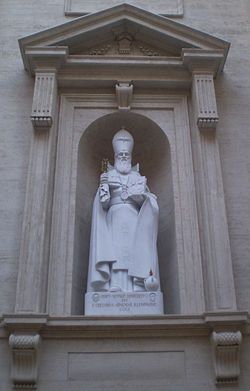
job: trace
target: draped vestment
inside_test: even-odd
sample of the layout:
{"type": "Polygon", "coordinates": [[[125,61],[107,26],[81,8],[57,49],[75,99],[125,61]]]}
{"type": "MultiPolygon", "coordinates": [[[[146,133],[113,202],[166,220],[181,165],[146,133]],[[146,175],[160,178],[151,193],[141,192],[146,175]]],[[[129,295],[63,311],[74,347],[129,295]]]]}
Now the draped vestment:
{"type": "Polygon", "coordinates": [[[157,249],[156,245],[158,228],[158,208],[156,196],[150,192],[146,186],[146,178],[140,175],[138,171],[132,170],[126,175],[121,176],[117,170],[113,168],[108,173],[108,186],[110,193],[110,202],[104,207],[100,200],[100,186],[97,192],[93,205],[88,278],[88,291],[108,291],[110,287],[110,282],[112,275],[112,270],[126,270],[129,276],[133,278],[134,284],[140,283],[149,276],[150,269],[152,269],[154,276],[159,279],[157,249]],[[122,194],[124,187],[124,180],[128,195],[126,200],[122,200],[122,194]]]}

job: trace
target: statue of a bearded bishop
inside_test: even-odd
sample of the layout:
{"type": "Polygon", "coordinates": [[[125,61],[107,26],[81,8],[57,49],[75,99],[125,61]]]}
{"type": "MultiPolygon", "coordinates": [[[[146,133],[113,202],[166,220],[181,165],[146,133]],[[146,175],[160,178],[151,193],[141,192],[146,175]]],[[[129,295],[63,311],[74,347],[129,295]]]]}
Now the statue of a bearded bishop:
{"type": "Polygon", "coordinates": [[[123,292],[143,291],[148,290],[145,282],[150,275],[154,277],[154,288],[149,290],[159,290],[159,279],[157,250],[156,246],[158,226],[158,208],[156,196],[149,191],[146,182],[146,177],[139,175],[138,166],[132,167],[131,162],[134,140],[130,133],[123,129],[115,134],[112,142],[114,151],[114,167],[108,165],[108,170],[101,175],[99,187],[94,202],[93,208],[88,277],[88,292],[92,291],[123,292]]]}

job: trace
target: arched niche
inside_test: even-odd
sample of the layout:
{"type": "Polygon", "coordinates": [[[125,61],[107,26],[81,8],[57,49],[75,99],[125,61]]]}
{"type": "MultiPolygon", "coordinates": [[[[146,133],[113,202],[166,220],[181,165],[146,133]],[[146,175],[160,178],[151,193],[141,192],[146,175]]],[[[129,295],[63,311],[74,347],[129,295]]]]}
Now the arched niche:
{"type": "Polygon", "coordinates": [[[112,137],[123,125],[133,135],[135,143],[133,154],[133,164],[139,163],[141,174],[146,176],[150,190],[157,195],[160,211],[158,237],[158,249],[161,285],[164,297],[165,313],[180,313],[179,289],[176,253],[175,225],[170,147],[167,137],[157,124],[145,116],[131,112],[127,113],[116,112],[102,117],[94,121],[83,133],[79,143],[78,153],[76,199],[76,207],[73,274],[72,309],[72,314],[83,314],[84,294],[86,290],[87,282],[89,247],[91,226],[92,206],[101,171],[101,158],[108,158],[111,164],[113,163],[112,137]]]}
{"type": "MultiPolygon", "coordinates": [[[[22,234],[15,312],[46,313],[51,315],[68,316],[72,313],[82,313],[81,300],[75,298],[83,296],[82,286],[84,257],[76,249],[73,268],[73,250],[79,240],[87,241],[79,231],[74,232],[75,216],[80,219],[79,204],[75,214],[76,190],[76,180],[80,178],[76,157],[80,136],[99,117],[106,123],[104,116],[120,107],[119,96],[115,99],[114,82],[130,81],[134,88],[131,110],[151,118],[167,134],[170,145],[176,231],[170,228],[169,237],[175,232],[178,267],[173,261],[169,266],[166,280],[167,304],[169,313],[178,312],[178,303],[181,315],[200,314],[206,311],[233,311],[237,308],[236,304],[233,274],[218,144],[215,130],[218,120],[213,79],[223,69],[230,43],[184,25],[171,21],[145,11],[127,4],[122,4],[109,11],[103,9],[98,17],[93,14],[21,39],[20,44],[25,67],[35,78],[35,84],[31,119],[35,130],[32,136],[22,234]],[[74,48],[79,47],[80,40],[88,49],[96,48],[96,37],[107,37],[103,32],[112,30],[113,25],[128,20],[133,33],[139,29],[142,41],[146,42],[153,37],[158,37],[162,48],[171,46],[179,57],[150,58],[131,54],[120,59],[105,54],[97,57],[82,55],[75,57],[74,48]],[[176,280],[173,276],[176,265],[178,273],[179,289],[174,287],[176,280]],[[188,94],[192,85],[192,96],[188,94]],[[188,104],[191,113],[188,117],[188,104]],[[30,275],[37,276],[31,280],[30,275]]],[[[86,199],[86,206],[82,214],[91,212],[86,199]]],[[[136,122],[131,119],[130,129],[134,129],[136,122]]],[[[148,120],[149,129],[153,129],[153,124],[148,120]]],[[[111,45],[116,44],[110,35],[111,45]]],[[[175,243],[169,239],[167,243],[175,243]]],[[[153,46],[158,42],[154,39],[153,46]]],[[[79,185],[77,191],[79,197],[79,185]]]]}

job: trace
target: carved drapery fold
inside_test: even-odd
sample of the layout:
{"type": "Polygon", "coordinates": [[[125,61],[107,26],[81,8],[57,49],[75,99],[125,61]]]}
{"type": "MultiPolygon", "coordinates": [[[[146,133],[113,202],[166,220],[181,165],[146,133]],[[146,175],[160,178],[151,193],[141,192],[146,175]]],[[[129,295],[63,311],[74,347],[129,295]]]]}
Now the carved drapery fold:
{"type": "Polygon", "coordinates": [[[39,346],[40,338],[39,334],[11,334],[9,338],[9,343],[12,353],[12,358],[11,377],[13,382],[13,386],[15,389],[26,390],[32,390],[36,389],[37,384],[38,368],[38,350],[39,346]]]}
{"type": "Polygon", "coordinates": [[[218,384],[237,383],[239,378],[240,373],[239,360],[239,353],[240,347],[242,340],[242,335],[240,331],[232,332],[216,332],[214,331],[211,336],[211,340],[213,351],[213,357],[215,373],[216,383],[218,384]]]}

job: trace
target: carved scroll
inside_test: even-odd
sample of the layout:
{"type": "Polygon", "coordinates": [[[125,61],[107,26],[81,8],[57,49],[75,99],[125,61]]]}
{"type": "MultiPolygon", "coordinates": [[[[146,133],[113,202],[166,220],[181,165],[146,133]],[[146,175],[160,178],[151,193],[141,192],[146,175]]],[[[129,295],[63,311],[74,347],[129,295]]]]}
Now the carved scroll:
{"type": "Polygon", "coordinates": [[[12,350],[12,360],[11,377],[13,382],[13,386],[15,389],[26,390],[32,390],[36,389],[37,383],[38,365],[37,360],[40,337],[38,334],[33,335],[29,334],[11,334],[9,338],[9,344],[12,350]]]}
{"type": "Polygon", "coordinates": [[[239,362],[239,350],[242,339],[241,331],[233,332],[216,332],[214,331],[211,336],[211,341],[213,349],[214,369],[215,369],[216,383],[218,384],[237,383],[239,378],[240,373],[239,362]]]}

